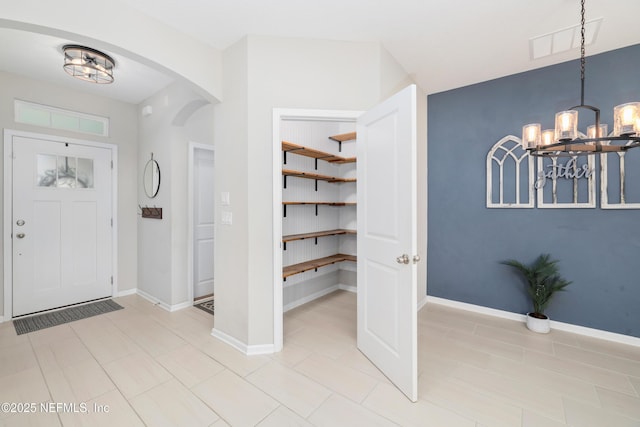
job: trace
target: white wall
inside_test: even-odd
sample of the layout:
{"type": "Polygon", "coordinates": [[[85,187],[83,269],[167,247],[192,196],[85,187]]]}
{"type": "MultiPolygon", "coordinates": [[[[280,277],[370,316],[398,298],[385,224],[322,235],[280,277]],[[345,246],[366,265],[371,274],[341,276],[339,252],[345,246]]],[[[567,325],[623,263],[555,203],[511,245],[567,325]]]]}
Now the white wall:
{"type": "Polygon", "coordinates": [[[215,261],[214,265],[216,289],[216,328],[244,343],[248,343],[248,319],[249,315],[248,296],[249,259],[248,248],[248,205],[247,190],[249,175],[247,164],[249,155],[248,146],[248,68],[247,39],[243,39],[226,50],[223,55],[223,72],[225,77],[222,94],[227,100],[214,106],[214,139],[216,148],[215,171],[215,182],[216,200],[220,199],[220,192],[229,192],[231,204],[225,208],[216,203],[216,222],[215,261]],[[222,210],[233,213],[233,225],[222,225],[220,219],[222,210]]]}
{"type": "MultiPolygon", "coordinates": [[[[219,163],[232,162],[234,171],[219,171],[221,179],[238,176],[240,182],[235,189],[247,192],[240,195],[242,203],[234,207],[234,225],[224,229],[224,236],[219,235],[219,243],[227,252],[224,263],[218,256],[216,263],[216,298],[219,302],[216,313],[216,329],[252,346],[273,343],[273,284],[272,181],[272,112],[274,107],[323,109],[366,110],[385,98],[388,93],[408,80],[393,59],[376,43],[362,43],[252,36],[244,39],[230,49],[223,58],[225,79],[224,102],[219,108],[225,115],[215,115],[216,126],[225,137],[234,136],[232,140],[222,140],[215,136],[219,163]],[[234,156],[228,159],[221,147],[232,142],[236,145],[228,152],[234,156]],[[239,133],[222,131],[232,126],[243,128],[239,133]],[[230,105],[224,106],[230,101],[237,102],[235,110],[230,105]],[[224,307],[227,302],[233,304],[233,310],[224,307]],[[220,292],[224,293],[224,301],[217,299],[220,292]]],[[[218,253],[221,247],[216,245],[218,253]]]]}
{"type": "Polygon", "coordinates": [[[213,144],[213,107],[196,93],[180,84],[173,84],[139,104],[140,130],[139,137],[137,189],[139,204],[143,206],[155,206],[164,208],[162,220],[138,217],[138,240],[139,244],[137,257],[139,266],[138,289],[161,302],[165,308],[174,308],[188,301],[187,248],[188,225],[187,188],[188,143],[192,141],[207,144],[213,144]],[[161,173],[161,184],[156,198],[147,198],[142,185],[142,172],[152,153],[159,164],[161,173]],[[144,117],[141,112],[146,105],[152,107],[152,114],[144,117]]]}
{"type": "MultiPolygon", "coordinates": [[[[380,100],[386,99],[407,86],[414,83],[407,71],[402,68],[388,51],[381,46],[379,46],[380,54],[380,100]]],[[[426,105],[426,96],[423,96],[425,103],[426,105]]],[[[420,96],[422,91],[418,90],[420,96]]]]}
{"type": "MultiPolygon", "coordinates": [[[[118,164],[119,168],[118,193],[118,279],[119,291],[136,288],[137,270],[136,254],[137,250],[137,229],[136,212],[137,192],[135,186],[130,185],[137,180],[137,115],[135,106],[128,104],[75,91],[43,82],[25,78],[0,71],[0,126],[4,129],[11,129],[55,135],[114,144],[118,146],[118,164]],[[96,115],[110,117],[110,137],[103,137],[14,123],[14,99],[18,99],[96,115]]],[[[0,162],[0,168],[4,167],[0,162]]]]}

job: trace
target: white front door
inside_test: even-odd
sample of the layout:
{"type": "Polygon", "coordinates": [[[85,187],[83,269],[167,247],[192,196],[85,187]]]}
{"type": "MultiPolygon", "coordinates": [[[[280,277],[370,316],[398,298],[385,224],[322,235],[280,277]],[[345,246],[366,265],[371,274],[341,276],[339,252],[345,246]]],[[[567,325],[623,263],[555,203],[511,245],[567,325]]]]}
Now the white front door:
{"type": "Polygon", "coordinates": [[[111,232],[112,204],[111,150],[102,148],[13,135],[11,144],[13,153],[12,236],[13,264],[12,315],[17,316],[95,299],[112,296],[112,236],[111,232]]]}
{"type": "Polygon", "coordinates": [[[413,84],[361,116],[357,123],[357,229],[357,308],[358,312],[357,347],[412,401],[417,401],[417,283],[417,245],[416,158],[416,88],[413,84]]]}
{"type": "Polygon", "coordinates": [[[215,215],[214,206],[215,196],[213,184],[214,180],[214,151],[205,149],[195,148],[194,155],[194,261],[193,271],[194,281],[194,298],[214,294],[214,221],[215,215]]]}

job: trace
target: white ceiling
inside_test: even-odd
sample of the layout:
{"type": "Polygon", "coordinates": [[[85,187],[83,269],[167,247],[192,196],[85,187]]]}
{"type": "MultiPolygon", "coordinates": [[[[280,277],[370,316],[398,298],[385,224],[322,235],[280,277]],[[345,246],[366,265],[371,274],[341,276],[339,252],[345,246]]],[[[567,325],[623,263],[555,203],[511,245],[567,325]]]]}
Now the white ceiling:
{"type": "Polygon", "coordinates": [[[116,67],[114,71],[115,80],[113,84],[94,84],[71,78],[63,69],[63,58],[62,47],[66,44],[77,44],[77,41],[64,39],[36,33],[4,28],[0,28],[0,70],[33,78],[98,95],[116,99],[133,104],[137,104],[170,83],[172,79],[157,71],[130,59],[102,50],[116,59],[116,67]]]}
{"type": "MultiPolygon", "coordinates": [[[[247,35],[263,35],[355,41],[380,41],[384,46],[427,93],[433,93],[578,58],[578,49],[534,60],[530,60],[529,39],[576,25],[580,20],[580,0],[322,0],[126,0],[126,4],[166,24],[222,50],[247,35]]],[[[111,85],[97,85],[71,79],[63,72],[61,46],[74,41],[0,28],[0,69],[56,82],[133,103],[138,103],[171,82],[171,78],[129,59],[117,55],[116,82],[111,85]]],[[[596,42],[586,47],[588,55],[640,43],[640,32],[637,26],[640,9],[640,0],[586,0],[586,21],[602,18],[596,42]]]]}

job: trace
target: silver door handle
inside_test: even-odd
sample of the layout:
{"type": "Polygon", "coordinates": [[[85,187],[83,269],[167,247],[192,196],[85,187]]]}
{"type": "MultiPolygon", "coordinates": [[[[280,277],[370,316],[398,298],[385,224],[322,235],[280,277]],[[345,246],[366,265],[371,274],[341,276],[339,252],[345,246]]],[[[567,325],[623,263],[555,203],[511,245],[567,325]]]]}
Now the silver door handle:
{"type": "Polygon", "coordinates": [[[20,239],[24,238],[25,236],[25,234],[23,233],[20,233],[16,234],[16,237],[20,239]]]}
{"type": "Polygon", "coordinates": [[[410,260],[409,261],[409,257],[407,254],[403,254],[403,255],[396,258],[396,261],[400,264],[409,264],[410,260]]]}
{"type": "Polygon", "coordinates": [[[417,254],[413,256],[413,260],[412,258],[414,264],[418,263],[421,259],[420,255],[417,254]]]}

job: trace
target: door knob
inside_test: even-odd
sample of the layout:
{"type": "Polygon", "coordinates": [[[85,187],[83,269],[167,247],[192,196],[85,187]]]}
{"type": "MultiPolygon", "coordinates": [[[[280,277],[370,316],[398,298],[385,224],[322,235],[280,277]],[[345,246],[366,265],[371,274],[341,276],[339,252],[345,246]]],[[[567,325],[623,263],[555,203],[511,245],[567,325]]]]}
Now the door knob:
{"type": "Polygon", "coordinates": [[[410,260],[409,261],[409,257],[407,254],[403,254],[403,255],[396,258],[396,261],[400,264],[409,264],[410,260]]]}
{"type": "Polygon", "coordinates": [[[421,259],[420,255],[417,254],[413,256],[413,260],[412,258],[414,264],[418,263],[421,259]]]}
{"type": "Polygon", "coordinates": [[[25,236],[25,234],[23,233],[20,233],[16,234],[16,237],[20,239],[24,238],[25,236]]]}

